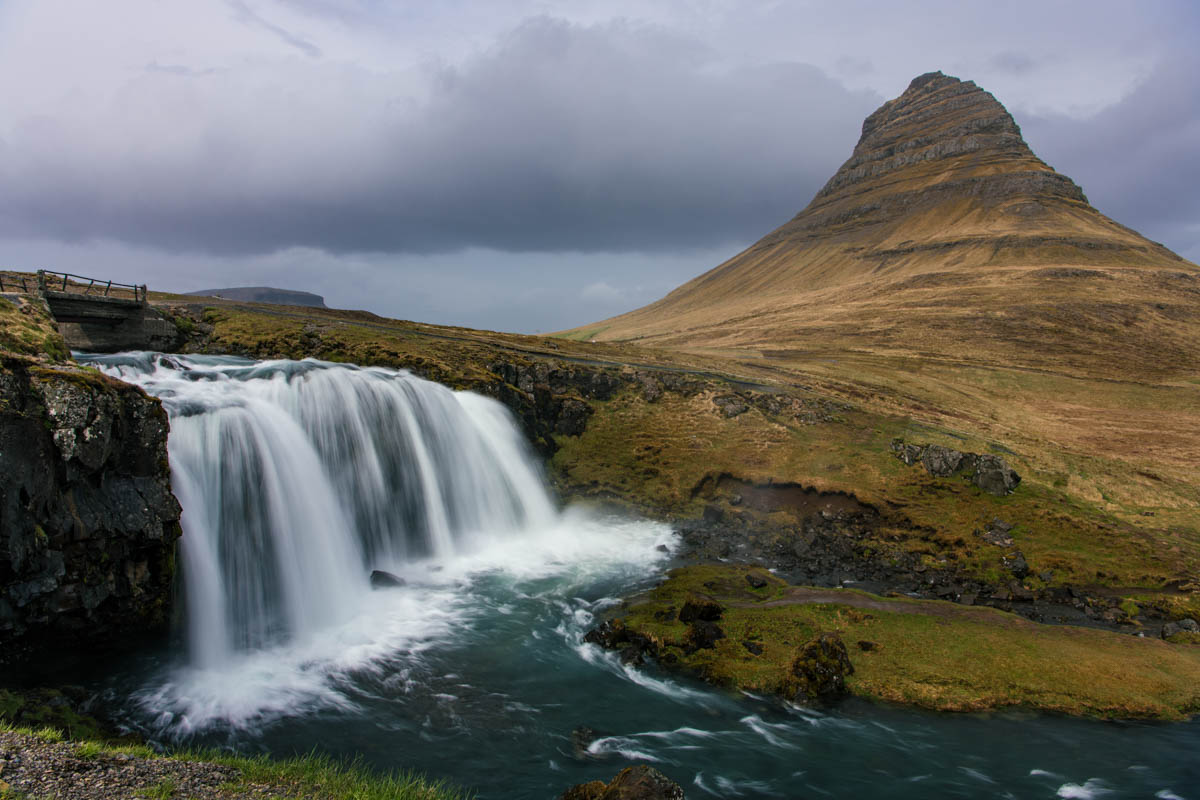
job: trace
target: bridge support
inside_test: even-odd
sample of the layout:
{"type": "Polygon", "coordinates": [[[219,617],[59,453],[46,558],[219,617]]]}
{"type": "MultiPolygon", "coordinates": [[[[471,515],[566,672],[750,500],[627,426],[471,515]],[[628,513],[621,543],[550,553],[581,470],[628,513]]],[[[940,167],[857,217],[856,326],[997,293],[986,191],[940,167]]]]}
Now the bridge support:
{"type": "Polygon", "coordinates": [[[98,284],[101,291],[91,291],[97,285],[94,280],[85,288],[79,282],[69,282],[66,278],[75,276],[62,276],[62,281],[39,270],[38,279],[39,291],[70,349],[93,352],[114,352],[133,349],[169,351],[178,348],[182,336],[172,321],[156,309],[147,304],[144,286],[131,286],[131,297],[110,296],[112,282],[98,284]]]}

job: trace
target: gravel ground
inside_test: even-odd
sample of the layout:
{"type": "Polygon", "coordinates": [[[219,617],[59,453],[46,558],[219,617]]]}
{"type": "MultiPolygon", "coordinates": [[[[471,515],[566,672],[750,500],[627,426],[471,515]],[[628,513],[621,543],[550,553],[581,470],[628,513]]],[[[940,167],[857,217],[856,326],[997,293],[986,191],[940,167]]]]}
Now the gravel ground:
{"type": "Polygon", "coordinates": [[[126,754],[105,754],[87,755],[76,742],[51,743],[27,734],[0,731],[0,797],[8,797],[65,800],[80,800],[193,798],[199,800],[241,798],[281,798],[285,796],[277,787],[253,786],[241,792],[223,791],[220,787],[241,775],[237,769],[203,762],[189,762],[163,758],[149,758],[126,754]]]}

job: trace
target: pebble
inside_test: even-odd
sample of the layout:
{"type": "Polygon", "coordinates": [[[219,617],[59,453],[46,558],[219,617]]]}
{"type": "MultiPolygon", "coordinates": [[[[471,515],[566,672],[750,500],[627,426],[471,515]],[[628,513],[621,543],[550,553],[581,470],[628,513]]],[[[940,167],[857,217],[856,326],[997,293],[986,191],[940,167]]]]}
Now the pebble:
{"type": "Polygon", "coordinates": [[[239,798],[283,798],[290,795],[283,787],[250,786],[238,793],[221,788],[241,777],[237,769],[210,763],[118,753],[85,754],[78,742],[49,742],[37,736],[13,731],[0,731],[0,797],[11,791],[18,797],[53,798],[57,800],[107,800],[111,798],[156,797],[169,785],[172,792],[163,796],[201,800],[239,798]]]}

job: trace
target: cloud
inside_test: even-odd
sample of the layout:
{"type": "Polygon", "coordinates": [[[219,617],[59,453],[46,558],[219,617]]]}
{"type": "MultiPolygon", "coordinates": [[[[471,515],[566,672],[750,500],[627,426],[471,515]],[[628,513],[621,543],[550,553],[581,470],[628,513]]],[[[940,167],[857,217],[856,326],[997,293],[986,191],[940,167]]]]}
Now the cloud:
{"type": "Polygon", "coordinates": [[[265,285],[310,291],[322,295],[330,307],[366,309],[389,317],[435,323],[529,333],[550,332],[609,317],[648,304],[730,255],[725,247],[679,254],[513,253],[483,249],[423,255],[373,254],[332,254],[311,248],[288,248],[268,254],[214,258],[203,254],[171,253],[109,241],[67,244],[47,240],[0,240],[0,268],[21,265],[31,269],[39,266],[131,283],[147,283],[152,290],[183,292],[232,286],[265,285]]]}
{"type": "Polygon", "coordinates": [[[1193,261],[1200,259],[1200,238],[1196,222],[1200,217],[1200,124],[1200,52],[1178,52],[1163,60],[1139,87],[1115,105],[1082,120],[1063,116],[1033,115],[1020,119],[1025,136],[1035,151],[1059,171],[1076,178],[1094,207],[1152,239],[1163,242],[1193,261]]]}
{"type": "Polygon", "coordinates": [[[269,21],[256,12],[243,0],[228,0],[236,18],[240,21],[262,29],[270,33],[286,44],[298,50],[310,58],[319,58],[323,55],[321,49],[311,42],[295,34],[283,27],[269,21]]]}
{"type": "Polygon", "coordinates": [[[580,297],[585,300],[597,300],[611,302],[618,302],[624,299],[624,293],[620,290],[606,282],[601,281],[586,285],[580,293],[580,297]]]}
{"type": "Polygon", "coordinates": [[[868,91],[850,92],[816,68],[793,62],[730,68],[693,39],[630,23],[581,26],[542,17],[525,23],[461,66],[428,63],[406,72],[308,60],[239,63],[194,79],[182,70],[142,72],[126,81],[107,103],[16,119],[0,152],[0,222],[8,234],[78,241],[99,237],[174,250],[246,255],[299,245],[334,252],[435,253],[476,246],[508,251],[659,251],[751,240],[800,209],[853,147],[862,118],[882,100],[868,91]]]}

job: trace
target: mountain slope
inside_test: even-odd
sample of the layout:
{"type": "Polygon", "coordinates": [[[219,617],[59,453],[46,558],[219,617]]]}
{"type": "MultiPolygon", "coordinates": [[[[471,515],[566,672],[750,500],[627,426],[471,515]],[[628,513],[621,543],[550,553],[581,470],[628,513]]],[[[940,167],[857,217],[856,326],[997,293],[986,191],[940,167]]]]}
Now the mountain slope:
{"type": "Polygon", "coordinates": [[[815,352],[854,351],[1048,368],[1083,374],[1112,374],[1135,368],[1194,372],[1200,365],[1200,268],[1092,209],[1080,188],[1037,158],[1024,141],[1013,118],[994,97],[970,82],[931,72],[914,79],[906,91],[868,116],[853,154],[801,213],[734,257],[647,307],[567,333],[580,339],[627,340],[668,348],[781,358],[815,352]]]}

